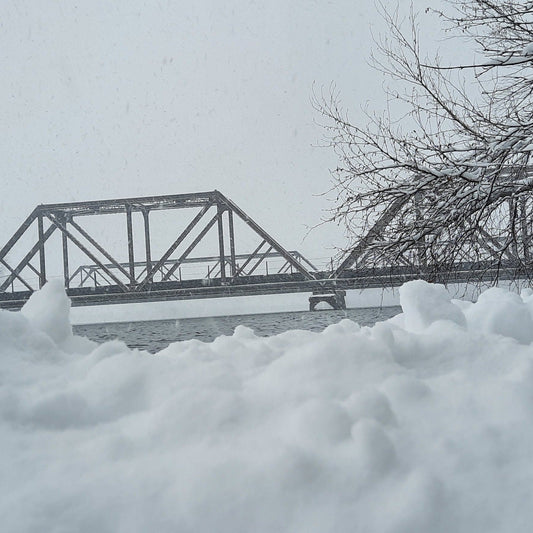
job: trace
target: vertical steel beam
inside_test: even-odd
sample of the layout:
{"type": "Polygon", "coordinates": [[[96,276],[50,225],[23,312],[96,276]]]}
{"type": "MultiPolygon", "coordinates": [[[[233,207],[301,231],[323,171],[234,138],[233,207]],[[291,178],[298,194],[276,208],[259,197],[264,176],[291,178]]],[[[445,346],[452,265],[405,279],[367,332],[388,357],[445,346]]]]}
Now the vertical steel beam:
{"type": "MultiPolygon", "coordinates": [[[[64,285],[67,290],[69,287],[69,283],[70,279],[69,270],[68,246],[67,235],[64,233],[62,233],[62,241],[63,261],[63,265],[64,285]]],[[[68,221],[65,218],[64,223],[66,229],[67,227],[68,221]]]]}
{"type": "MultiPolygon", "coordinates": [[[[146,277],[137,288],[138,290],[142,290],[145,286],[153,280],[155,274],[160,271],[162,266],[181,243],[188,235],[213,204],[208,202],[194,218],[180,235],[163,255],[152,269],[148,272],[146,277]]],[[[163,272],[161,272],[162,277],[163,279],[163,272]]]]}
{"type": "Polygon", "coordinates": [[[529,245],[530,239],[527,220],[527,211],[526,200],[523,196],[519,199],[520,213],[520,221],[521,237],[523,253],[523,257],[526,262],[530,262],[530,250],[529,245]]]}
{"type": "Polygon", "coordinates": [[[135,283],[135,275],[134,252],[133,238],[132,215],[131,206],[126,204],[127,233],[128,239],[128,248],[129,270],[129,276],[131,281],[131,285],[135,283]]]}
{"type": "Polygon", "coordinates": [[[141,212],[143,213],[144,223],[145,242],[146,260],[146,270],[147,274],[151,269],[152,267],[151,258],[151,248],[150,235],[149,214],[149,210],[145,209],[141,212]]]}
{"type": "Polygon", "coordinates": [[[225,256],[224,246],[223,223],[223,219],[224,207],[219,203],[217,204],[218,220],[218,230],[219,252],[220,257],[221,277],[222,281],[226,281],[225,256]]]}
{"type": "Polygon", "coordinates": [[[43,218],[42,214],[38,214],[38,231],[39,253],[40,272],[39,277],[39,288],[41,288],[45,285],[46,281],[46,271],[45,250],[44,229],[43,218]]]}
{"type": "Polygon", "coordinates": [[[228,209],[229,236],[230,242],[230,257],[231,265],[230,263],[231,272],[231,276],[235,278],[236,271],[237,269],[236,264],[235,243],[234,228],[233,213],[231,209],[228,209]]]}

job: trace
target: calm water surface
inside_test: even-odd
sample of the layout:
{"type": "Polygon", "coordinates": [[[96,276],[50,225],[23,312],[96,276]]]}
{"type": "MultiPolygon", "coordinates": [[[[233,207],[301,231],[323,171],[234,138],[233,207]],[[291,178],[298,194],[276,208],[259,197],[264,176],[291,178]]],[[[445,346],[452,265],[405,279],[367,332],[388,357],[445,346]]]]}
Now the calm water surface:
{"type": "Polygon", "coordinates": [[[401,307],[386,307],[382,308],[364,308],[341,311],[330,310],[309,312],[292,312],[200,318],[169,320],[82,325],[74,327],[75,334],[100,342],[116,339],[124,341],[129,347],[147,350],[153,353],[161,350],[174,342],[192,339],[208,342],[221,335],[231,335],[238,325],[243,325],[253,329],[257,336],[273,335],[294,329],[321,331],[329,325],[334,324],[345,318],[350,319],[362,325],[372,325],[379,321],[385,320],[401,312],[401,307]]]}

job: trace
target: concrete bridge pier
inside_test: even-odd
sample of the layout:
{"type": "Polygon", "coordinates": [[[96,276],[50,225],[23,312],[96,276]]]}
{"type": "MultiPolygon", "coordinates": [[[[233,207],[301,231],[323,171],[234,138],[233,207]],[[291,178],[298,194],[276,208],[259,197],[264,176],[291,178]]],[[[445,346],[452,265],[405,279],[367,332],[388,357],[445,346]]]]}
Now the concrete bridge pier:
{"type": "Polygon", "coordinates": [[[342,310],[346,309],[346,303],[345,301],[346,291],[342,290],[333,290],[329,291],[314,291],[312,295],[309,298],[309,310],[314,311],[318,303],[323,302],[327,303],[335,310],[342,310]]]}

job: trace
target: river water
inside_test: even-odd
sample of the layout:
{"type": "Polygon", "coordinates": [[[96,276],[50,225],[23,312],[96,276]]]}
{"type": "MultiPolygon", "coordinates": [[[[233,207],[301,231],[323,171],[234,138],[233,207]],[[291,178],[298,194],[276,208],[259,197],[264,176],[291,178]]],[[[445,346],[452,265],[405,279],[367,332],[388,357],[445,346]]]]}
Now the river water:
{"type": "Polygon", "coordinates": [[[321,331],[329,325],[334,324],[345,318],[350,319],[362,325],[372,325],[379,321],[385,320],[401,312],[401,307],[384,307],[382,308],[360,308],[356,309],[295,312],[226,316],[205,318],[193,318],[173,320],[95,324],[74,326],[75,333],[99,342],[117,339],[124,341],[129,347],[147,350],[153,353],[161,350],[174,342],[192,339],[208,342],[221,335],[231,335],[238,325],[243,325],[253,329],[256,335],[263,336],[273,335],[294,329],[321,331]]]}

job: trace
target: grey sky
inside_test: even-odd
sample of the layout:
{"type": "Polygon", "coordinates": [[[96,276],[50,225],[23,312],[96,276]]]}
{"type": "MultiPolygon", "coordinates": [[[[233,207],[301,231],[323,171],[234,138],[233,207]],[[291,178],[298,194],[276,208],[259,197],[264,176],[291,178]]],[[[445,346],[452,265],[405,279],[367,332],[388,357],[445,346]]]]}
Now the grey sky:
{"type": "MultiPolygon", "coordinates": [[[[310,102],[313,84],[319,88],[335,81],[355,121],[359,115],[359,107],[368,100],[380,108],[380,79],[366,64],[372,46],[370,28],[380,32],[380,21],[372,0],[300,1],[126,1],[88,0],[77,2],[6,0],[0,6],[0,45],[2,80],[0,84],[2,136],[0,142],[2,231],[0,242],[4,242],[36,204],[80,200],[188,192],[217,189],[229,196],[287,247],[299,249],[311,258],[331,256],[333,246],[344,244],[342,230],[331,225],[315,230],[304,240],[308,227],[319,223],[329,203],[320,195],[330,187],[329,170],[337,162],[329,150],[313,147],[322,135],[310,102]]],[[[428,2],[420,0],[415,3],[423,8],[428,2]]]]}

